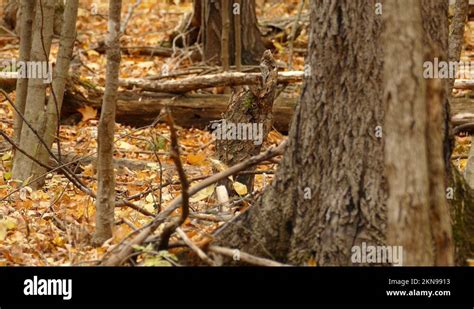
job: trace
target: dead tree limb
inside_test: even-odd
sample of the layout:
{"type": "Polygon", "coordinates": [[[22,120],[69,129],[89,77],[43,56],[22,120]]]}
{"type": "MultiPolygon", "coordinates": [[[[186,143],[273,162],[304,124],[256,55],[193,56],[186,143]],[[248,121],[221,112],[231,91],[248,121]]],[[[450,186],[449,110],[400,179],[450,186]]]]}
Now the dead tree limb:
{"type": "Polygon", "coordinates": [[[174,163],[176,167],[181,185],[181,195],[182,199],[181,206],[182,204],[181,210],[182,209],[179,219],[173,221],[164,226],[160,242],[158,246],[158,250],[166,250],[168,247],[169,239],[176,229],[182,225],[187,218],[189,214],[189,183],[180,158],[180,148],[178,142],[178,138],[176,129],[174,123],[174,121],[169,110],[166,110],[166,120],[170,129],[171,143],[171,154],[170,156],[174,163]]]}
{"type": "MultiPolygon", "coordinates": [[[[166,209],[156,216],[157,217],[134,234],[138,234],[126,243],[125,240],[116,246],[114,250],[102,259],[100,265],[107,266],[116,266],[122,264],[130,255],[134,251],[133,246],[142,244],[167,218],[170,214],[181,206],[183,197],[180,195],[172,201],[170,205],[166,209]]],[[[225,178],[248,168],[261,162],[282,154],[283,154],[287,143],[286,141],[275,147],[273,147],[262,153],[217,174],[215,174],[195,185],[189,188],[189,196],[193,195],[205,188],[225,178]]]]}
{"type": "Polygon", "coordinates": [[[122,23],[120,27],[120,31],[121,33],[125,33],[126,29],[131,18],[132,17],[135,10],[142,2],[142,0],[137,0],[134,4],[130,4],[128,9],[127,14],[122,23]]]}
{"type": "Polygon", "coordinates": [[[216,266],[216,263],[210,258],[195,244],[192,241],[180,227],[179,227],[175,230],[178,234],[186,244],[193,251],[205,262],[211,266],[216,266]]]}
{"type": "Polygon", "coordinates": [[[209,251],[223,255],[233,258],[237,260],[237,259],[252,265],[268,267],[282,267],[286,266],[287,267],[291,265],[281,263],[271,260],[251,255],[247,253],[241,251],[237,249],[233,249],[217,246],[210,246],[208,249],[209,251]]]}
{"type": "MultiPolygon", "coordinates": [[[[137,88],[145,91],[169,93],[183,93],[195,90],[220,86],[257,85],[261,83],[261,73],[224,72],[223,73],[191,77],[179,80],[175,80],[163,82],[155,82],[143,79],[124,79],[120,80],[120,86],[130,89],[137,88]]],[[[290,71],[288,72],[279,72],[278,77],[278,83],[283,84],[303,81],[304,71],[290,71]]]]}

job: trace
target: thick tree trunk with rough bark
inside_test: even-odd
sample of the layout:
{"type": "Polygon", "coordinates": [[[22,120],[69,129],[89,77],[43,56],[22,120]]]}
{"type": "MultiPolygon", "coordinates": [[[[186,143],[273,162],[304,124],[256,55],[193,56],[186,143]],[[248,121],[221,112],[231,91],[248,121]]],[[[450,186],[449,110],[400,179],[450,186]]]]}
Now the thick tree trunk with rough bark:
{"type": "Polygon", "coordinates": [[[321,265],[351,265],[351,247],[365,242],[371,245],[381,245],[385,243],[385,229],[386,215],[383,170],[383,142],[376,134],[383,125],[381,44],[379,38],[381,28],[379,16],[375,16],[375,0],[369,1],[311,1],[311,24],[308,62],[311,71],[305,83],[300,103],[296,109],[289,135],[289,144],[274,181],[255,205],[217,232],[216,237],[219,243],[251,253],[289,263],[303,264],[313,257],[321,265]]]}
{"type": "Polygon", "coordinates": [[[114,222],[115,192],[115,178],[113,160],[114,134],[115,119],[119,71],[121,58],[119,37],[120,39],[120,27],[122,0],[110,0],[109,7],[109,24],[108,35],[106,43],[108,47],[107,52],[106,82],[102,108],[98,129],[98,159],[97,163],[98,179],[98,186],[96,204],[96,229],[92,240],[93,244],[100,245],[106,240],[112,237],[112,230],[114,222]]]}

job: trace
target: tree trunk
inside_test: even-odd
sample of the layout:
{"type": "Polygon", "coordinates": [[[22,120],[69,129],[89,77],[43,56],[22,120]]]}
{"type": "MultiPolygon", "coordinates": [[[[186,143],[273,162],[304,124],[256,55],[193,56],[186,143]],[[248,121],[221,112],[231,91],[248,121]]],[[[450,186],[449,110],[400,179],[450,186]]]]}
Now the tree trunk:
{"type": "MultiPolygon", "coordinates": [[[[30,57],[32,41],[32,28],[34,13],[35,2],[30,0],[22,0],[20,4],[20,21],[21,25],[20,42],[20,50],[19,61],[29,61],[30,57]]],[[[20,113],[24,115],[28,86],[28,78],[18,78],[16,84],[16,106],[20,113]]],[[[15,114],[14,121],[14,135],[13,140],[18,144],[19,144],[23,121],[19,115],[15,114]]]]}
{"type": "MultiPolygon", "coordinates": [[[[52,91],[48,100],[44,122],[43,121],[45,128],[43,138],[48,147],[51,148],[54,141],[59,133],[59,127],[60,113],[62,106],[66,83],[67,81],[70,63],[72,56],[75,38],[76,36],[76,23],[78,11],[78,0],[70,0],[66,2],[63,28],[61,32],[60,44],[56,64],[54,71],[54,76],[52,86],[52,91]]],[[[40,154],[39,159],[42,162],[47,162],[50,154],[44,149],[40,154]]],[[[59,146],[57,150],[61,150],[59,146]]]]}
{"type": "Polygon", "coordinates": [[[222,20],[221,43],[221,63],[224,71],[229,71],[230,66],[229,61],[229,46],[230,24],[231,26],[229,11],[231,8],[228,0],[221,0],[220,5],[221,3],[221,9],[220,11],[222,20]]]}
{"type": "MultiPolygon", "coordinates": [[[[205,61],[212,63],[220,64],[221,56],[222,28],[221,0],[195,0],[194,9],[201,8],[202,12],[194,12],[192,25],[199,24],[202,30],[201,34],[203,44],[205,61]],[[196,20],[200,17],[200,21],[196,20]]],[[[257,25],[257,20],[255,8],[255,0],[244,0],[238,8],[232,1],[226,0],[230,2],[229,9],[229,16],[240,15],[241,21],[241,38],[242,60],[243,64],[257,64],[265,50],[265,46],[260,32],[257,25]]],[[[235,64],[235,30],[235,18],[230,18],[230,31],[228,40],[229,58],[230,64],[235,64]]]]}
{"type": "MultiPolygon", "coordinates": [[[[241,71],[242,59],[242,33],[241,16],[239,11],[239,14],[233,14],[234,24],[234,28],[233,28],[235,36],[234,40],[235,48],[235,59],[234,57],[235,63],[236,71],[241,71]]],[[[234,5],[241,7],[242,3],[241,0],[234,0],[234,5]]]]}
{"type": "MultiPolygon", "coordinates": [[[[425,36],[423,27],[421,3],[408,0],[386,2],[384,44],[385,100],[385,152],[386,172],[389,196],[387,201],[388,219],[388,243],[395,246],[402,246],[404,254],[403,265],[453,265],[453,257],[450,222],[445,195],[445,173],[443,147],[443,114],[446,95],[442,82],[438,80],[425,80],[422,69],[426,51],[423,42],[425,36]]],[[[430,3],[426,3],[426,14],[436,14],[430,3]]],[[[429,47],[429,55],[440,56],[429,47]]],[[[425,20],[429,20],[431,16],[425,16],[425,20]]]]}
{"type": "MultiPolygon", "coordinates": [[[[44,78],[52,73],[49,66],[49,55],[53,32],[53,24],[55,8],[55,0],[36,1],[36,3],[34,27],[30,61],[41,67],[31,74],[41,75],[29,79],[24,117],[40,137],[42,133],[45,110],[46,92],[47,82],[44,78]],[[40,3],[44,4],[42,9],[40,3]]],[[[13,167],[13,177],[23,181],[30,177],[36,178],[45,172],[44,168],[38,165],[18,151],[15,156],[13,167]]],[[[39,153],[44,151],[40,148],[44,148],[37,136],[27,125],[23,125],[21,130],[20,141],[20,147],[33,157],[37,158],[39,153]]],[[[33,185],[37,188],[43,184],[38,182],[33,185]]]]}
{"type": "Polygon", "coordinates": [[[449,185],[453,190],[453,199],[450,200],[451,211],[451,215],[453,223],[453,235],[456,245],[455,249],[457,265],[467,265],[467,259],[471,259],[474,254],[474,233],[474,191],[467,183],[459,171],[453,166],[449,181],[449,185]]]}
{"type": "Polygon", "coordinates": [[[114,222],[115,192],[115,178],[113,162],[114,133],[116,106],[120,63],[121,58],[119,37],[120,39],[121,10],[122,0],[110,0],[109,7],[109,24],[108,35],[106,44],[108,45],[107,54],[106,82],[101,115],[98,127],[98,160],[97,164],[98,176],[98,186],[96,204],[96,228],[92,242],[96,245],[100,245],[106,240],[112,237],[112,230],[114,222]]]}
{"type": "MultiPolygon", "coordinates": [[[[449,80],[435,79],[428,79],[426,85],[426,95],[427,123],[426,134],[428,155],[427,159],[429,176],[430,202],[430,225],[434,246],[434,263],[439,266],[454,265],[454,246],[452,236],[451,218],[446,198],[448,176],[451,172],[451,157],[454,141],[451,132],[449,98],[452,87],[449,80]]],[[[452,56],[448,54],[449,42],[448,1],[422,0],[421,4],[422,20],[424,32],[423,36],[425,47],[425,60],[432,61],[436,58],[442,61],[449,61],[452,56]]]]}
{"type": "Polygon", "coordinates": [[[320,265],[351,265],[351,247],[365,242],[372,245],[381,245],[385,243],[385,230],[386,214],[383,169],[383,144],[376,134],[383,125],[382,90],[381,70],[380,17],[374,14],[375,0],[367,1],[311,1],[311,22],[308,64],[311,70],[303,89],[301,100],[295,112],[289,136],[289,144],[272,185],[267,189],[257,203],[216,233],[217,242],[254,254],[294,264],[303,264],[314,257],[320,265]]]}
{"type": "MultiPolygon", "coordinates": [[[[464,40],[465,24],[468,16],[469,8],[469,0],[456,0],[455,4],[454,15],[452,20],[451,27],[449,42],[449,61],[459,61],[461,56],[464,40]]],[[[455,80],[450,78],[450,86],[452,90],[452,88],[455,80]]]]}

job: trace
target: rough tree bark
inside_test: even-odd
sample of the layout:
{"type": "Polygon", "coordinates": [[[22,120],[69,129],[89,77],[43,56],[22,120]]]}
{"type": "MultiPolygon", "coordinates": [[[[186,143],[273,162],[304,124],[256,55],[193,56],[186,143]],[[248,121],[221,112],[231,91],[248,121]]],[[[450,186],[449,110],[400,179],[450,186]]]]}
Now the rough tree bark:
{"type": "MultiPolygon", "coordinates": [[[[233,28],[235,36],[234,40],[235,48],[235,59],[234,57],[235,63],[236,71],[241,71],[242,59],[242,48],[241,44],[242,40],[242,29],[240,11],[239,14],[234,13],[233,15],[234,19],[234,28],[233,28]]],[[[242,3],[241,0],[234,0],[234,4],[239,6],[237,7],[241,7],[242,3]]]]}
{"type": "Polygon", "coordinates": [[[221,0],[220,5],[221,3],[221,11],[220,9],[222,23],[221,40],[221,63],[224,71],[229,71],[230,66],[229,61],[229,47],[230,25],[231,25],[229,11],[231,8],[228,0],[221,0]]]}
{"type": "MultiPolygon", "coordinates": [[[[55,8],[55,0],[36,1],[35,17],[33,28],[33,34],[30,61],[42,66],[40,69],[36,70],[36,74],[52,73],[46,67],[49,62],[49,55],[53,32],[53,23],[55,8]],[[42,9],[40,3],[44,4],[42,9]]],[[[28,85],[25,112],[24,117],[37,132],[41,137],[45,110],[46,92],[47,84],[41,75],[34,78],[29,78],[28,85]]],[[[32,176],[34,178],[39,176],[45,172],[44,168],[39,166],[21,153],[17,152],[15,155],[12,174],[14,179],[18,179],[23,181],[32,176]]],[[[23,125],[21,129],[20,140],[20,147],[29,154],[36,158],[41,151],[43,147],[36,135],[28,126],[23,125]]],[[[40,181],[33,186],[38,187],[42,185],[40,181]]]]}
{"type": "Polygon", "coordinates": [[[216,233],[216,242],[251,253],[294,264],[303,264],[314,257],[319,265],[351,265],[351,247],[365,242],[372,245],[381,245],[385,243],[385,231],[386,215],[383,170],[383,141],[376,136],[377,129],[383,126],[381,64],[380,21],[374,11],[376,0],[366,1],[310,1],[311,21],[308,64],[312,71],[305,82],[300,102],[296,109],[289,135],[289,144],[273,182],[256,204],[216,233]]]}
{"type": "MultiPolygon", "coordinates": [[[[221,35],[222,25],[221,4],[221,0],[194,0],[195,4],[194,6],[195,10],[200,7],[201,11],[195,11],[193,17],[191,24],[194,27],[201,27],[201,38],[203,43],[204,55],[206,61],[213,63],[220,63],[221,47],[221,35]]],[[[238,11],[241,21],[241,37],[242,59],[242,64],[257,64],[266,48],[260,32],[257,26],[257,20],[255,8],[255,0],[246,0],[241,3],[238,11]]],[[[230,64],[235,64],[235,32],[231,30],[228,42],[229,48],[229,60],[230,64]]],[[[230,23],[229,28],[234,29],[236,10],[232,1],[228,0],[230,5],[228,5],[229,10],[228,14],[235,18],[230,18],[230,23]]]]}
{"type": "Polygon", "coordinates": [[[98,176],[98,186],[96,204],[96,229],[92,241],[94,245],[100,245],[106,240],[112,237],[112,230],[114,222],[115,192],[115,178],[113,162],[114,132],[117,95],[119,72],[121,58],[119,37],[120,37],[121,12],[122,0],[110,0],[109,7],[109,24],[107,41],[106,43],[108,47],[107,52],[106,82],[102,109],[98,129],[98,160],[97,164],[98,176]]]}
{"type": "MultiPolygon", "coordinates": [[[[426,52],[423,42],[424,34],[421,3],[408,0],[387,1],[385,5],[384,59],[385,147],[386,172],[389,196],[387,202],[388,221],[387,242],[395,246],[402,246],[404,251],[403,265],[453,265],[453,251],[448,209],[445,194],[445,183],[446,179],[444,163],[443,142],[443,115],[446,93],[441,80],[425,80],[422,69],[426,52]],[[439,233],[433,229],[443,231],[439,233]]],[[[435,14],[431,1],[426,1],[426,14],[435,14]]],[[[430,57],[435,54],[428,49],[430,57]]]]}
{"type": "MultiPolygon", "coordinates": [[[[450,29],[449,48],[449,61],[459,61],[461,56],[462,49],[464,40],[465,24],[468,16],[469,8],[469,0],[456,0],[454,8],[454,15],[452,20],[450,29]]],[[[452,88],[454,83],[454,79],[450,79],[450,87],[452,88]]]]}
{"type": "MultiPolygon", "coordinates": [[[[20,7],[20,21],[21,25],[20,42],[20,50],[19,61],[29,61],[30,57],[32,41],[32,28],[34,13],[35,2],[30,0],[21,0],[20,7]]],[[[16,99],[15,104],[19,111],[24,115],[28,85],[28,78],[18,78],[16,85],[16,99]]],[[[18,145],[20,140],[20,135],[23,123],[21,118],[15,113],[14,120],[14,127],[13,125],[14,135],[13,139],[18,145]]]]}
{"type": "MultiPolygon", "coordinates": [[[[451,132],[449,98],[452,87],[449,80],[429,79],[426,84],[427,120],[426,136],[427,140],[430,198],[430,225],[434,246],[435,265],[454,265],[454,245],[452,237],[452,224],[449,210],[446,199],[447,184],[448,180],[447,175],[451,174],[451,157],[454,141],[451,132]]],[[[451,56],[448,52],[449,42],[448,1],[421,0],[422,23],[424,32],[423,38],[425,46],[425,60],[432,61],[436,58],[442,61],[448,61],[451,56]]]]}
{"type": "MultiPolygon", "coordinates": [[[[454,193],[453,199],[449,200],[451,208],[451,215],[453,226],[453,237],[456,245],[455,250],[456,264],[461,265],[466,264],[466,260],[474,254],[473,231],[472,227],[474,205],[474,193],[472,189],[474,185],[474,147],[471,146],[468,161],[465,170],[465,178],[459,173],[455,167],[451,167],[448,188],[452,189],[454,193]]],[[[452,0],[450,3],[454,2],[454,15],[451,24],[451,28],[449,40],[449,61],[459,61],[461,54],[464,41],[464,37],[465,23],[471,12],[469,2],[469,0],[452,0]]],[[[449,81],[448,95],[450,95],[454,84],[454,79],[449,81]]],[[[450,98],[451,103],[450,107],[455,107],[454,98],[450,98]]]]}

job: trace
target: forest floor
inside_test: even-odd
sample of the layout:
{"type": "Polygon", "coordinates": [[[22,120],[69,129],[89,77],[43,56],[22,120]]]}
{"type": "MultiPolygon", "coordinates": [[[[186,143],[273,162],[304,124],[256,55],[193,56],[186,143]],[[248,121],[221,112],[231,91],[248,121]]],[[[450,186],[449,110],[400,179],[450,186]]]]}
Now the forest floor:
{"type": "MultiPolygon", "coordinates": [[[[100,259],[109,250],[135,229],[149,222],[150,218],[130,208],[124,207],[115,209],[116,224],[113,238],[97,249],[89,245],[89,241],[94,229],[95,201],[72,185],[59,173],[48,173],[44,189],[35,191],[11,179],[12,151],[0,142],[0,220],[0,265],[89,265],[100,259]]],[[[174,166],[168,155],[170,131],[166,125],[159,124],[153,128],[134,128],[118,124],[115,128],[115,157],[145,162],[141,169],[118,166],[116,177],[116,191],[118,196],[125,197],[145,191],[153,186],[178,180],[174,166]],[[161,179],[159,165],[155,157],[157,151],[164,168],[161,179]]],[[[107,31],[107,20],[102,15],[107,15],[107,1],[81,0],[78,21],[78,34],[71,69],[84,80],[104,89],[106,57],[93,49],[104,38],[107,31]],[[93,4],[97,4],[98,15],[91,15],[93,4]]],[[[192,9],[191,3],[179,4],[167,4],[162,1],[144,0],[134,13],[121,40],[122,46],[159,46],[168,41],[173,30],[192,9]]],[[[182,150],[182,158],[188,179],[199,178],[212,174],[214,148],[211,132],[194,129],[178,128],[179,140],[182,150]]],[[[83,157],[94,155],[97,147],[96,137],[99,112],[91,108],[82,108],[82,121],[73,126],[61,125],[60,136],[62,153],[83,157]]],[[[198,65],[185,56],[171,58],[127,55],[122,54],[120,78],[141,78],[160,74],[164,64],[168,65],[169,71],[186,69],[198,65]]],[[[259,20],[270,20],[276,16],[283,19],[296,15],[298,0],[281,2],[258,1],[257,13],[259,20]]],[[[183,229],[189,238],[198,244],[208,241],[211,233],[225,221],[214,220],[209,221],[190,217],[185,223],[183,229]]],[[[215,218],[217,202],[213,186],[192,196],[191,206],[196,214],[202,214],[215,218]]],[[[141,265],[171,265],[170,260],[180,249],[171,249],[165,254],[154,255],[149,253],[142,254],[138,261],[141,265]]],[[[2,59],[16,59],[18,55],[18,39],[11,37],[0,37],[0,51],[2,59]]],[[[0,101],[0,128],[12,136],[13,110],[2,97],[0,101]]],[[[263,173],[256,175],[256,188],[258,192],[271,181],[276,164],[262,164],[257,169],[263,173]]],[[[96,174],[93,164],[82,166],[78,172],[83,181],[95,191],[97,187],[96,174]]],[[[156,212],[155,206],[160,194],[158,190],[133,202],[152,213],[156,212]]],[[[161,189],[162,208],[180,193],[180,186],[177,182],[161,189]]],[[[287,63],[287,43],[275,38],[273,42],[276,51],[275,58],[282,63],[287,63]]],[[[277,131],[272,131],[264,144],[264,148],[280,143],[285,137],[277,131]]],[[[303,70],[304,58],[302,54],[294,54],[293,67],[297,70],[303,70]]],[[[304,30],[296,40],[295,46],[306,46],[308,38],[304,30]]],[[[58,48],[58,40],[53,41],[51,60],[55,59],[58,48]]],[[[241,198],[251,203],[251,196],[242,190],[241,198]]],[[[123,12],[124,16],[132,1],[123,1],[123,12]]],[[[233,209],[234,215],[243,209],[233,209]]]]}

